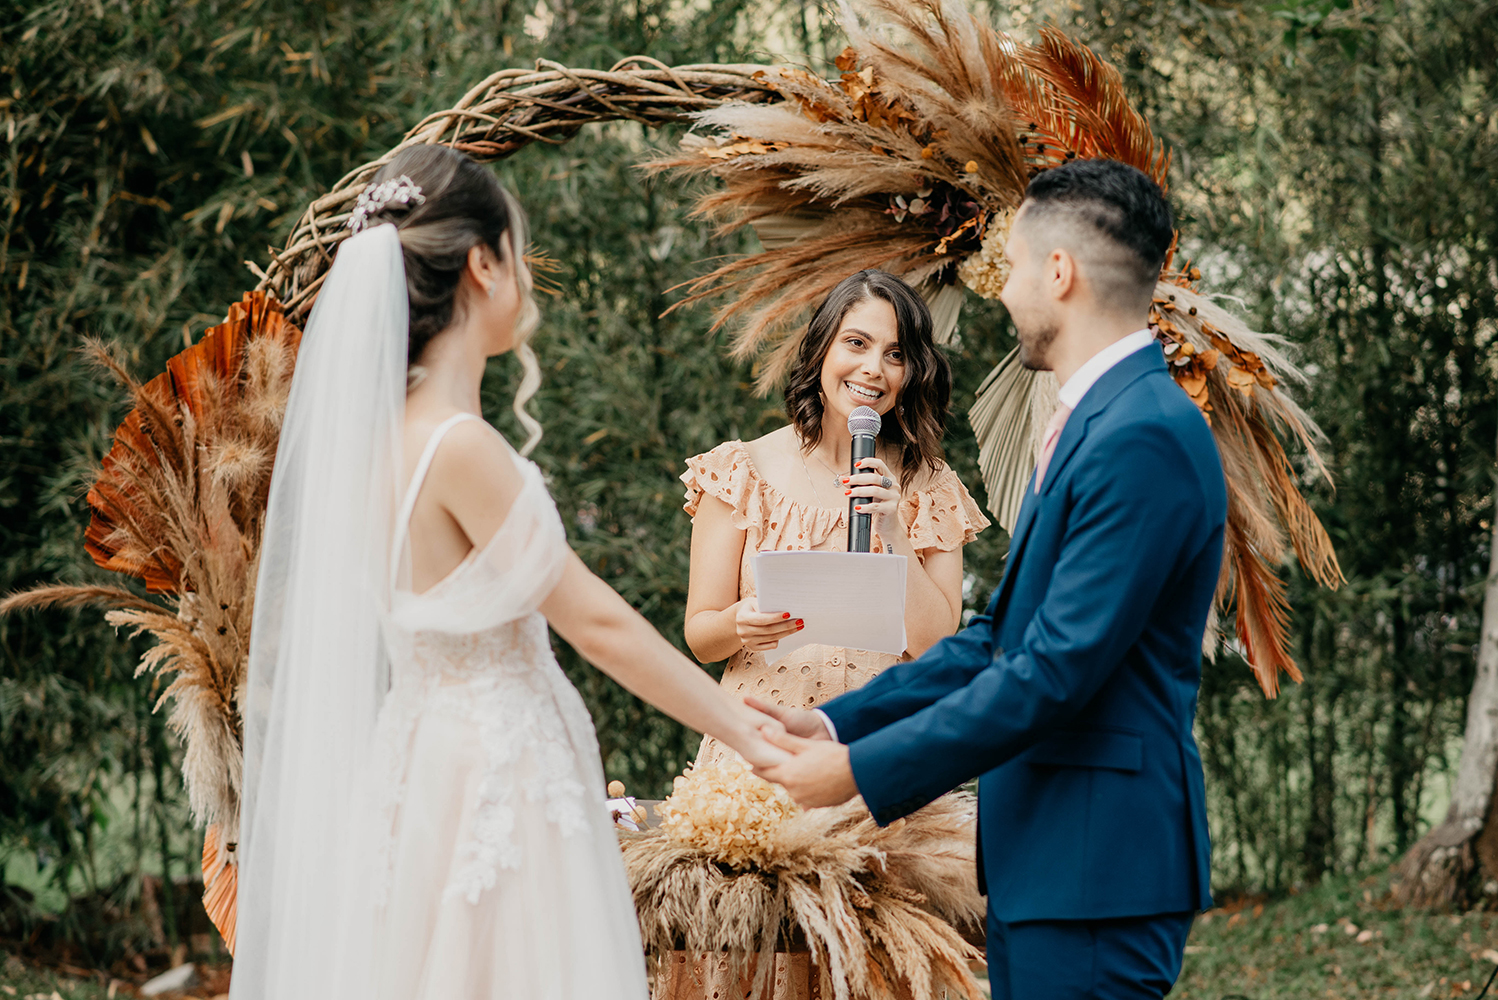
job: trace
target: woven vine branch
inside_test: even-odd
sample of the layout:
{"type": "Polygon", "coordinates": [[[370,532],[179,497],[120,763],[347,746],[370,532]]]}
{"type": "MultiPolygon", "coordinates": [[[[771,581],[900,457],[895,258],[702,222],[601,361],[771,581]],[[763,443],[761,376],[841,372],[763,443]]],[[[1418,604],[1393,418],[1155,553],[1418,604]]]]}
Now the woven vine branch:
{"type": "Polygon", "coordinates": [[[633,56],[605,71],[571,68],[541,59],[535,69],[508,69],[493,74],[471,89],[454,107],[429,116],[414,127],[394,149],[342,177],[327,194],[311,202],[281,250],[270,249],[270,264],[264,271],[250,264],[261,278],[258,289],[274,292],[292,321],[303,325],[332,260],[332,250],[350,234],[345,225],[358,196],[373,175],[400,150],[418,144],[446,144],[484,163],[502,159],[535,141],[560,145],[589,123],[628,120],[654,127],[683,120],[689,113],[714,107],[728,100],[769,100],[775,92],[754,77],[764,67],[744,64],[670,67],[648,57],[633,56]]]}

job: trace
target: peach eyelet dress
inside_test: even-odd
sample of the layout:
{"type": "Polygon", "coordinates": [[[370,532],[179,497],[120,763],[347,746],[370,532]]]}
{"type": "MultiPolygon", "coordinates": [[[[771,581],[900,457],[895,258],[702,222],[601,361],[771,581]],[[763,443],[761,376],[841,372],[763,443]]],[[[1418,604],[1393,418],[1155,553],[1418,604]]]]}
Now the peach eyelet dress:
{"type": "MultiPolygon", "coordinates": [[[[681,479],[686,486],[684,510],[695,518],[703,494],[714,496],[732,508],[732,525],[746,532],[738,585],[741,599],[755,595],[752,558],[761,551],[809,550],[847,551],[847,510],[803,504],[784,496],[759,475],[743,442],[735,439],[690,459],[681,479]]],[[[862,685],[900,659],[894,655],[823,645],[804,645],[777,659],[742,649],[728,660],[720,683],[738,694],[754,694],[783,705],[811,708],[862,685]]],[[[990,523],[955,473],[946,468],[926,489],[905,495],[898,516],[916,553],[931,549],[950,551],[966,544],[990,523]]],[[[726,958],[675,954],[663,969],[652,994],[662,1000],[722,1000],[742,996],[742,985],[731,981],[726,958]]],[[[778,955],[773,979],[775,1000],[800,1000],[821,996],[820,984],[812,974],[805,954],[778,955]]],[[[714,762],[734,752],[711,737],[704,737],[697,759],[714,762]]],[[[872,542],[874,549],[884,545],[876,530],[872,542]]]]}
{"type": "MultiPolygon", "coordinates": [[[[799,503],[784,496],[759,475],[743,442],[736,439],[690,459],[681,478],[686,488],[684,510],[694,518],[703,494],[714,496],[732,508],[733,526],[746,532],[739,582],[740,599],[755,595],[752,558],[761,551],[809,550],[847,551],[847,511],[799,503]]],[[[863,684],[899,660],[897,656],[840,647],[805,645],[772,662],[765,653],[740,650],[727,661],[721,684],[737,693],[753,694],[782,705],[812,708],[863,684]]],[[[918,552],[928,549],[950,551],[966,544],[990,523],[954,472],[947,468],[924,490],[906,495],[901,502],[898,515],[913,548],[918,552]]],[[[699,749],[699,759],[715,761],[731,751],[707,736],[699,749]]],[[[884,542],[875,531],[872,546],[879,550],[884,542]]]]}

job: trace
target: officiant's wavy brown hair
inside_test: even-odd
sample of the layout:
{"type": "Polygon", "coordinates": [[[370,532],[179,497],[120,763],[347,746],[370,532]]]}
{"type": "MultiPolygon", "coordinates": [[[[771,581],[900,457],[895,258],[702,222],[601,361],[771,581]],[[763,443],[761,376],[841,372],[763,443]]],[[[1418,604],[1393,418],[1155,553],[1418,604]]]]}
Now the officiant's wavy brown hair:
{"type": "Polygon", "coordinates": [[[836,285],[814,313],[784,390],[787,414],[806,448],[814,447],[822,437],[824,404],[821,391],[822,364],[849,309],[873,297],[888,302],[895,312],[899,345],[904,358],[904,377],[892,409],[883,416],[879,438],[900,453],[899,470],[902,483],[909,488],[923,468],[933,475],[941,470],[944,460],[943,442],[952,389],[951,365],[933,341],[933,322],[923,298],[900,278],[873,268],[852,275],[836,285]]]}

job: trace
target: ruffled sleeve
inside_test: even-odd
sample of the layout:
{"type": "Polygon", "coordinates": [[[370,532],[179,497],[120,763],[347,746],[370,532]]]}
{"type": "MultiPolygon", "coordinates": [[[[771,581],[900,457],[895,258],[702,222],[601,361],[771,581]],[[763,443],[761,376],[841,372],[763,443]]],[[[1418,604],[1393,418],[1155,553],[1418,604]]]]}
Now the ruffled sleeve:
{"type": "Polygon", "coordinates": [[[905,497],[901,503],[900,518],[906,528],[912,547],[917,550],[932,549],[950,551],[970,542],[991,523],[954,472],[946,468],[929,488],[905,497]]]}
{"type": "Polygon", "coordinates": [[[687,471],[680,477],[686,488],[684,510],[695,518],[703,494],[713,496],[730,506],[733,527],[749,532],[746,558],[762,550],[804,550],[833,545],[846,533],[845,512],[839,509],[822,508],[793,502],[761,478],[742,441],[730,441],[687,461],[687,471]]]}
{"type": "Polygon", "coordinates": [[[680,478],[686,487],[683,509],[694,518],[704,494],[714,496],[732,508],[733,527],[743,530],[762,521],[763,489],[741,441],[728,441],[709,451],[686,460],[687,470],[680,478]]]}

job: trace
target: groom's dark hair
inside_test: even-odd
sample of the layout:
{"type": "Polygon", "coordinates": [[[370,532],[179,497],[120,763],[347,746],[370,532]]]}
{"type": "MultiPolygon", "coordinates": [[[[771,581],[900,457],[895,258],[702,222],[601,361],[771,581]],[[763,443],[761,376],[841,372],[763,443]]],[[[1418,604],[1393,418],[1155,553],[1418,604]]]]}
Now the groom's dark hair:
{"type": "Polygon", "coordinates": [[[1111,159],[1088,159],[1045,170],[1032,179],[1027,187],[1022,215],[1025,232],[1034,253],[1048,254],[1059,246],[1076,256],[1099,297],[1128,310],[1147,306],[1173,239],[1173,217],[1160,186],[1138,169],[1111,159]]]}

